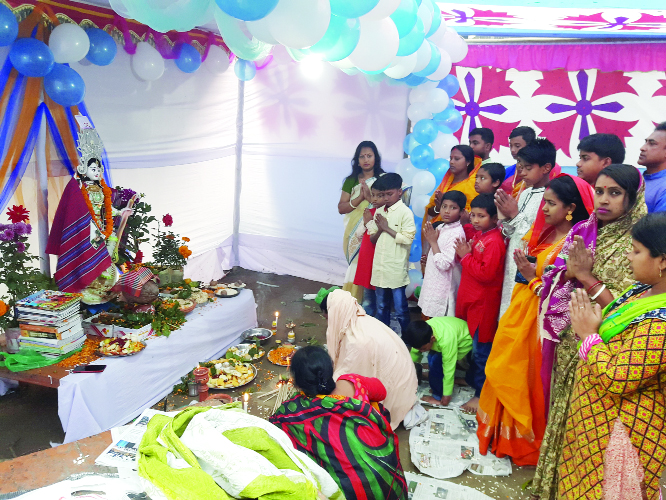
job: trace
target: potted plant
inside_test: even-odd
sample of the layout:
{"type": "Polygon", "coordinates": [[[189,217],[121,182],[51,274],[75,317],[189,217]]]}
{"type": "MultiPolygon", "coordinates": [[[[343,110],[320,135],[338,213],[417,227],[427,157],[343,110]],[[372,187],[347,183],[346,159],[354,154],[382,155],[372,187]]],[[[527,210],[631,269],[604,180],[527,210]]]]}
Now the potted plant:
{"type": "MultiPolygon", "coordinates": [[[[140,249],[140,244],[149,242],[149,225],[157,219],[150,214],[152,207],[143,200],[145,194],[140,194],[137,201],[133,205],[133,213],[128,219],[124,234],[120,245],[123,261],[131,260],[135,264],[140,264],[143,259],[143,253],[140,249]],[[135,254],[133,260],[131,254],[135,254]]],[[[137,194],[131,189],[118,186],[116,190],[117,195],[114,201],[114,207],[118,209],[125,208],[130,200],[137,194]]]]}
{"type": "Polygon", "coordinates": [[[29,251],[28,237],[32,230],[29,220],[29,211],[22,206],[14,206],[7,211],[11,224],[0,224],[0,285],[4,285],[7,290],[5,295],[0,295],[0,326],[5,332],[7,338],[17,338],[20,333],[18,320],[14,309],[15,303],[38,290],[47,289],[55,289],[55,283],[51,278],[46,276],[34,267],[34,263],[39,260],[39,257],[31,255],[29,251]]]}
{"type": "MultiPolygon", "coordinates": [[[[164,269],[158,273],[161,284],[183,281],[183,269],[187,259],[192,253],[186,244],[190,239],[186,237],[181,237],[169,230],[162,232],[158,222],[158,228],[153,256],[154,262],[164,269]]],[[[172,215],[166,214],[162,219],[163,224],[167,227],[171,227],[173,223],[172,215]]]]}

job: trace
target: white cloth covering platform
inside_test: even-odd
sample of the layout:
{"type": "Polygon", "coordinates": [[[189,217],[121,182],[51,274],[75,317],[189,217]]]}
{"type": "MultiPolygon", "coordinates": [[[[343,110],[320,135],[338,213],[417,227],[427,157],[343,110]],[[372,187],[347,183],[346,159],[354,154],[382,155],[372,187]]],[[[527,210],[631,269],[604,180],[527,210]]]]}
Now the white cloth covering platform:
{"type": "Polygon", "coordinates": [[[88,437],[126,423],[170,393],[174,385],[199,362],[216,358],[237,341],[244,330],[257,326],[256,305],[252,291],[245,289],[236,298],[218,299],[216,303],[198,308],[187,316],[187,322],[168,338],[160,337],[148,340],[146,349],[136,355],[120,358],[101,358],[94,363],[107,365],[104,372],[97,374],[71,374],[61,379],[58,391],[58,412],[65,434],[65,443],[88,437]]]}

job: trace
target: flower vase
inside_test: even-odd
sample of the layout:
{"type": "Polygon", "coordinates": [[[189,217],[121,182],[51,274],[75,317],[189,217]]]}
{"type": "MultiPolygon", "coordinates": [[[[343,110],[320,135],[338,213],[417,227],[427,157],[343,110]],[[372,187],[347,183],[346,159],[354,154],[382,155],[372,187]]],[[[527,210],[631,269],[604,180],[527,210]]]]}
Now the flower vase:
{"type": "Polygon", "coordinates": [[[183,281],[184,277],[184,272],[183,268],[178,268],[180,269],[172,269],[171,272],[171,282],[174,283],[178,283],[183,281]]]}
{"type": "Polygon", "coordinates": [[[5,331],[6,345],[6,349],[8,353],[13,354],[18,353],[20,348],[19,339],[21,332],[20,328],[7,328],[5,331]]]}
{"type": "Polygon", "coordinates": [[[163,285],[171,283],[171,270],[172,269],[168,268],[159,272],[158,275],[160,281],[160,285],[163,285]]]}

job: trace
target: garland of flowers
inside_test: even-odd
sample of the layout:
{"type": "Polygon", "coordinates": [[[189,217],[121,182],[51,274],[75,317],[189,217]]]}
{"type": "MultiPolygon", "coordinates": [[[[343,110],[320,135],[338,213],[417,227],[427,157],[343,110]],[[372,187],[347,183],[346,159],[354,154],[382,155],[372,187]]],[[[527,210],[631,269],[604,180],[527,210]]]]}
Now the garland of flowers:
{"type": "Polygon", "coordinates": [[[85,202],[91,216],[96,225],[107,240],[113,231],[112,200],[112,193],[111,191],[102,178],[101,185],[104,196],[105,224],[104,230],[102,230],[100,222],[95,213],[86,188],[85,183],[81,183],[81,191],[85,202]]]}

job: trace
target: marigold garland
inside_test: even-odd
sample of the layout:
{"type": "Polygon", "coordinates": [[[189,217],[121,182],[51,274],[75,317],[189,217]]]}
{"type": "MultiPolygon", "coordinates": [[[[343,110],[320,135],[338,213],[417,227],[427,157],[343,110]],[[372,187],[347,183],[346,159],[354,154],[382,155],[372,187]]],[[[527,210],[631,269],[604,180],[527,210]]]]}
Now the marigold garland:
{"type": "Polygon", "coordinates": [[[112,200],[112,193],[111,191],[102,178],[101,185],[104,197],[105,223],[104,231],[102,230],[100,222],[95,213],[86,188],[85,183],[82,183],[81,190],[85,202],[91,216],[96,225],[107,240],[113,231],[112,200]]]}

